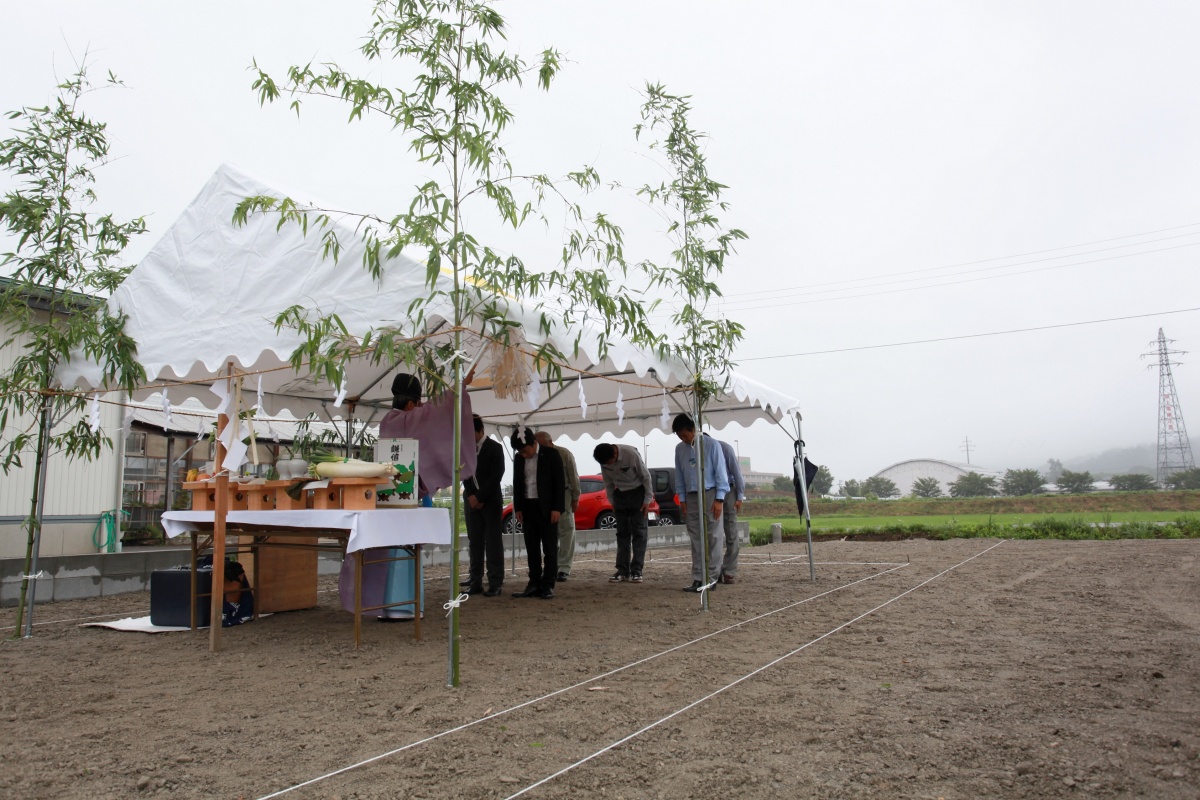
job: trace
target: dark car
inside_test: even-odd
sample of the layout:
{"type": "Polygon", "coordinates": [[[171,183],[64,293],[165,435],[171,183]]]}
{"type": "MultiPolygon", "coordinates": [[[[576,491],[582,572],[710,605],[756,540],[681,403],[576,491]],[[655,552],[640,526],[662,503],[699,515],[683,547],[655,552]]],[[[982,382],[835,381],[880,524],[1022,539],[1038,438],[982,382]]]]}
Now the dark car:
{"type": "MultiPolygon", "coordinates": [[[[581,491],[578,510],[575,516],[577,530],[612,528],[616,527],[616,519],[606,495],[602,477],[598,475],[581,475],[579,478],[581,491]]],[[[513,513],[513,506],[510,502],[503,510],[503,523],[505,532],[511,534],[521,532],[521,526],[513,513]]],[[[662,524],[656,521],[659,510],[657,503],[652,500],[649,505],[648,516],[649,524],[662,524]]]]}
{"type": "Polygon", "coordinates": [[[662,526],[684,524],[675,492],[675,470],[673,466],[666,468],[648,468],[651,474],[654,496],[659,506],[658,524],[662,526]]]}

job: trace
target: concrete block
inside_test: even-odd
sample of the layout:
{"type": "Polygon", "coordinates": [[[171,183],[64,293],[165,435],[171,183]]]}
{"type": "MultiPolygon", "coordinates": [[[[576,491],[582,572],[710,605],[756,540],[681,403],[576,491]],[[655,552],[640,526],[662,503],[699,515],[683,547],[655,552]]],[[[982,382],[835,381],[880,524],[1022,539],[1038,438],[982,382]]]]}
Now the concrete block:
{"type": "Polygon", "coordinates": [[[44,565],[48,573],[52,574],[55,579],[67,579],[79,577],[99,577],[101,573],[101,561],[95,556],[87,556],[73,555],[39,559],[40,565],[44,565]]]}
{"type": "Polygon", "coordinates": [[[318,552],[318,575],[324,575],[337,574],[340,572],[342,560],[339,554],[331,552],[318,552]]]}
{"type": "Polygon", "coordinates": [[[98,596],[101,579],[98,575],[93,577],[64,577],[56,576],[51,585],[50,589],[53,601],[74,600],[98,596]]]}
{"type": "Polygon", "coordinates": [[[146,578],[148,587],[149,576],[152,572],[180,566],[190,565],[190,547],[183,548],[159,549],[146,551],[142,554],[143,558],[142,571],[146,578]]]}
{"type": "MultiPolygon", "coordinates": [[[[7,578],[0,582],[0,605],[7,607],[12,607],[17,605],[20,599],[21,579],[17,577],[11,579],[7,578]]],[[[30,583],[36,583],[35,602],[40,603],[50,602],[53,598],[53,579],[47,575],[30,583]]]]}
{"type": "Polygon", "coordinates": [[[149,587],[148,580],[139,575],[133,575],[122,578],[118,577],[103,577],[100,582],[100,596],[109,596],[132,593],[142,591],[148,591],[149,587]]]}

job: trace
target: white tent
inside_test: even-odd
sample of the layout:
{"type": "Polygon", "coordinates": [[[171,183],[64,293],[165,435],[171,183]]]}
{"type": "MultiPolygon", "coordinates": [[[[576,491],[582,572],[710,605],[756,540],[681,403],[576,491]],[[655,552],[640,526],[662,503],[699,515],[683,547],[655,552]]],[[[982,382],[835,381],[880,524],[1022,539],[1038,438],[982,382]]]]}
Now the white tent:
{"type": "MultiPolygon", "coordinates": [[[[404,367],[361,357],[350,362],[334,382],[307,369],[294,370],[289,359],[304,339],[297,331],[274,324],[282,312],[295,306],[338,317],[355,340],[381,328],[393,328],[434,348],[454,343],[453,314],[445,292],[430,292],[426,267],[403,255],[383,260],[381,277],[375,280],[363,265],[364,246],[352,226],[335,222],[343,248],[337,261],[325,255],[321,233],[283,224],[272,214],[255,214],[241,227],[233,223],[235,206],[247,197],[280,194],[227,165],[220,167],[193,202],[108,300],[110,310],[128,315],[125,332],[134,339],[148,380],[134,396],[138,401],[163,391],[172,404],[192,398],[211,408],[222,404],[208,387],[225,381],[231,363],[249,397],[261,392],[265,414],[322,415],[368,421],[391,406],[391,377],[404,367]],[[407,315],[414,300],[432,297],[419,330],[407,315]]],[[[480,359],[469,391],[473,409],[495,428],[520,423],[562,436],[646,433],[691,407],[686,390],[690,375],[680,362],[654,356],[626,341],[610,339],[603,355],[599,332],[553,311],[551,298],[539,298],[535,304],[506,300],[505,318],[518,324],[508,345],[518,347],[526,366],[534,363],[530,353],[549,341],[568,357],[560,366],[563,382],[544,385],[532,378],[524,399],[499,398],[492,388],[489,355],[480,359]]],[[[759,419],[769,419],[799,437],[799,402],[736,373],[717,377],[725,391],[707,403],[705,422],[719,430],[733,421],[745,426],[759,419]]],[[[101,370],[78,357],[59,371],[61,384],[101,389],[101,370]]],[[[479,335],[465,335],[462,352],[473,360],[486,351],[479,335]]],[[[215,559],[224,558],[224,515],[217,511],[214,533],[215,559]]],[[[210,631],[212,649],[219,649],[220,625],[210,631]]],[[[451,635],[451,675],[456,674],[457,652],[451,635]]],[[[220,595],[213,594],[214,619],[220,616],[220,595]]],[[[441,274],[438,289],[447,289],[452,279],[441,274]]],[[[478,320],[465,320],[463,328],[479,330],[478,320]]]]}
{"type": "MultiPolygon", "coordinates": [[[[428,307],[423,330],[413,330],[405,314],[414,298],[429,296],[425,266],[402,255],[385,261],[381,280],[375,281],[362,264],[364,246],[348,224],[338,231],[344,246],[338,261],[324,255],[321,234],[292,225],[278,226],[274,214],[256,214],[241,228],[232,222],[235,205],[248,196],[279,194],[226,164],[218,169],[201,192],[109,300],[111,310],[129,315],[126,331],[135,340],[148,380],[136,400],[166,388],[173,404],[193,397],[212,409],[219,403],[207,386],[223,376],[228,362],[247,375],[245,390],[254,393],[261,377],[265,413],[322,414],[343,418],[349,406],[357,419],[369,419],[375,409],[390,409],[392,365],[357,361],[349,366],[344,379],[348,405],[333,408],[339,388],[320,376],[293,371],[288,360],[302,339],[296,331],[275,327],[276,316],[295,304],[325,314],[336,313],[354,337],[391,325],[434,345],[450,342],[450,305],[428,307]]],[[[562,366],[563,384],[530,386],[538,401],[501,399],[491,391],[488,357],[479,362],[476,381],[469,389],[474,411],[500,428],[518,422],[570,437],[631,432],[645,434],[662,423],[664,401],[671,416],[688,408],[687,398],[663,391],[685,384],[689,375],[679,362],[657,357],[624,341],[612,341],[604,358],[595,330],[558,321],[548,332],[539,330],[542,308],[510,301],[507,317],[520,323],[519,335],[534,348],[549,339],[568,355],[581,332],[579,351],[562,366]]],[[[733,422],[746,426],[758,419],[794,423],[799,418],[798,401],[734,372],[725,378],[726,391],[707,406],[705,422],[719,429],[733,422]]],[[[60,371],[62,384],[99,388],[99,369],[80,358],[60,371]]],[[[463,350],[473,357],[485,343],[469,334],[463,350]]]]}

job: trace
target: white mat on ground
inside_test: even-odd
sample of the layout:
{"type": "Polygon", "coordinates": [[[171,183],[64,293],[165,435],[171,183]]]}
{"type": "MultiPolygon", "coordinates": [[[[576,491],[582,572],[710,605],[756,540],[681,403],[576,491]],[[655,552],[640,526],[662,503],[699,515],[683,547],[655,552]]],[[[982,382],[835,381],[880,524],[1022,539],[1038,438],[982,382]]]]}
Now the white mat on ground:
{"type": "MultiPolygon", "coordinates": [[[[189,631],[191,627],[157,626],[152,624],[149,616],[134,618],[126,618],[104,622],[83,623],[78,627],[98,627],[121,631],[147,633],[161,633],[185,631],[189,631]]],[[[271,613],[259,614],[259,619],[270,617],[271,613]]],[[[205,630],[209,626],[199,626],[198,629],[205,630]]],[[[247,618],[243,624],[253,621],[247,618]]]]}
{"type": "Polygon", "coordinates": [[[143,617],[133,618],[126,618],[104,622],[92,622],[82,624],[78,627],[97,627],[130,632],[153,633],[162,633],[184,631],[189,631],[191,627],[156,626],[151,623],[151,617],[148,615],[143,617]]]}

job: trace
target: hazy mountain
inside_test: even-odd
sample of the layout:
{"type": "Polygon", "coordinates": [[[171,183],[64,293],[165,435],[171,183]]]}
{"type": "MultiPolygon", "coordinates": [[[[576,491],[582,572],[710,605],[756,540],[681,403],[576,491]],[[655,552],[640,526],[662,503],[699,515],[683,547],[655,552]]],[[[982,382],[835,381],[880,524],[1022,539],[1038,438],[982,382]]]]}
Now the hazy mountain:
{"type": "Polygon", "coordinates": [[[1156,475],[1157,455],[1157,444],[1144,444],[1136,446],[1110,449],[1096,454],[1062,460],[1065,468],[1075,471],[1087,471],[1097,478],[1120,474],[1139,472],[1152,476],[1156,475]]]}

